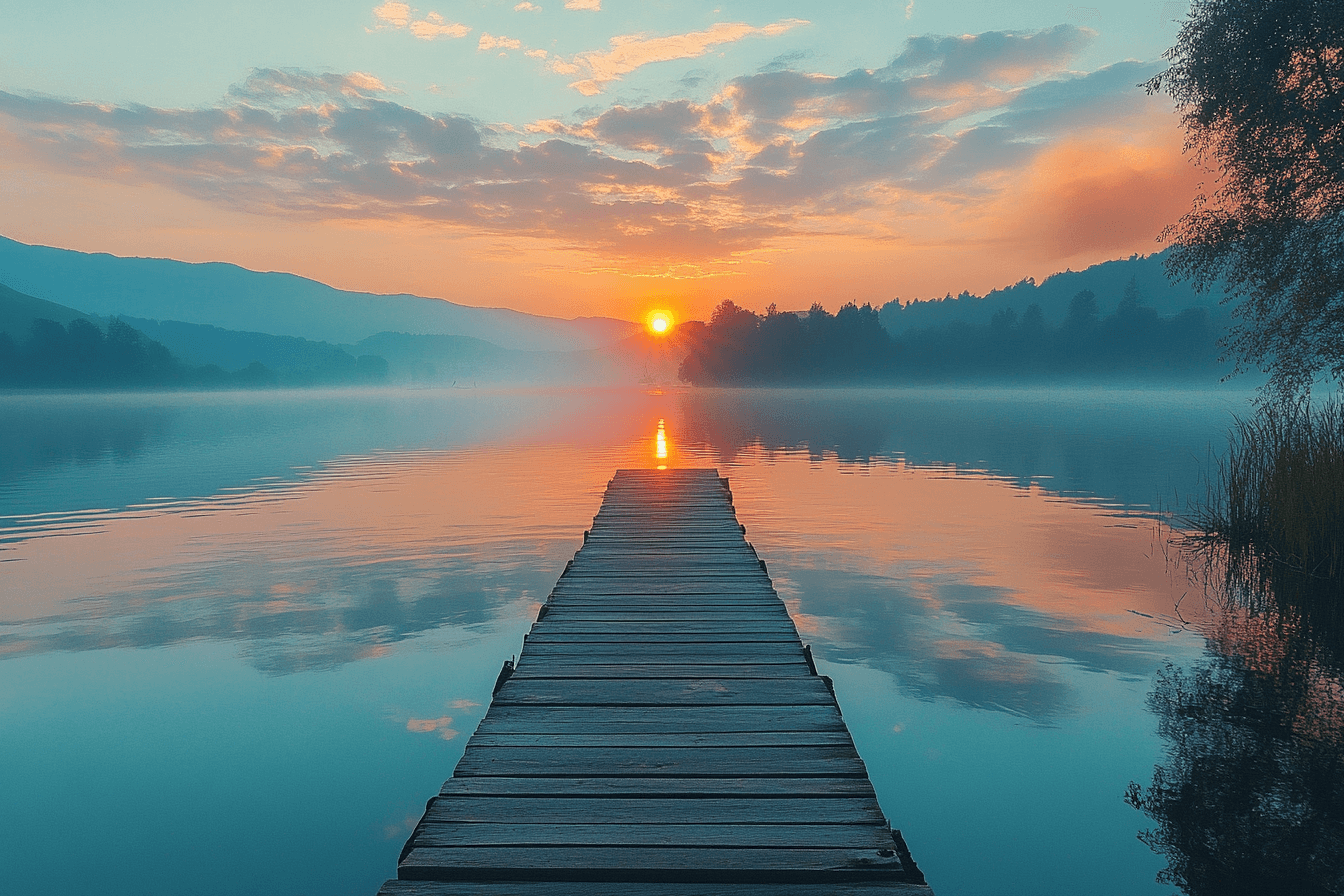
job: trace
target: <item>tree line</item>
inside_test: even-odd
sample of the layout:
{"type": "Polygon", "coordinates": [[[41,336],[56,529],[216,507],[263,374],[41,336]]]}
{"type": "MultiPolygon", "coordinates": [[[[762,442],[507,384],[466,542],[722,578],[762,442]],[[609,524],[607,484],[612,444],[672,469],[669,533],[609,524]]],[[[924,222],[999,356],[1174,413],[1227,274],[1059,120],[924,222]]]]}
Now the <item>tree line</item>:
{"type": "Polygon", "coordinates": [[[152,388],[173,387],[216,388],[375,382],[387,379],[387,361],[372,355],[356,357],[340,350],[322,367],[302,370],[274,371],[257,361],[238,371],[227,371],[215,365],[195,366],[180,361],[167,347],[114,316],[104,329],[83,318],[73,320],[67,325],[47,319],[34,320],[27,339],[16,341],[8,333],[0,332],[0,387],[19,388],[152,388]]]}
{"type": "Polygon", "coordinates": [[[1064,320],[1055,327],[1047,322],[1039,305],[1031,304],[1021,315],[1012,307],[998,311],[987,326],[962,322],[908,331],[896,339],[888,334],[871,305],[846,304],[833,316],[817,303],[806,313],[781,312],[772,304],[762,316],[726,300],[717,307],[708,323],[690,322],[681,328],[688,351],[679,371],[683,380],[698,385],[746,385],[947,380],[962,378],[1010,378],[1060,376],[1172,376],[1217,370],[1219,328],[1204,308],[1193,308],[1165,318],[1143,304],[1137,286],[1131,281],[1113,315],[1101,316],[1095,294],[1085,289],[1074,296],[1064,320]]]}

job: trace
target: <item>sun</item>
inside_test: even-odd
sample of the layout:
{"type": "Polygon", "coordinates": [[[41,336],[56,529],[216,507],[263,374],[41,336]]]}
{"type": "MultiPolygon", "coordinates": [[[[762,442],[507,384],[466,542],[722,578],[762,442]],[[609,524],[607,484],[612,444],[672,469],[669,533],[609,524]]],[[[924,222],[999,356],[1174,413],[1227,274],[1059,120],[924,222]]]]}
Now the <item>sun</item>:
{"type": "Polygon", "coordinates": [[[656,335],[663,335],[669,332],[673,328],[674,322],[672,314],[668,311],[659,309],[650,311],[646,317],[646,325],[651,332],[656,335]]]}

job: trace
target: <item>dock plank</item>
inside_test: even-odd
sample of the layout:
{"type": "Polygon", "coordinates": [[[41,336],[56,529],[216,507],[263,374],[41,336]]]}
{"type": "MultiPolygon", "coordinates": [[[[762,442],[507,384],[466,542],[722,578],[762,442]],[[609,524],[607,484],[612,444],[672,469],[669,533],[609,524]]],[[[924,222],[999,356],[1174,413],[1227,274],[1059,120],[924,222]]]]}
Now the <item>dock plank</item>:
{"type": "Polygon", "coordinates": [[[464,823],[454,818],[441,822],[426,819],[417,838],[417,847],[601,847],[645,848],[651,843],[662,849],[674,848],[711,847],[725,849],[748,848],[783,848],[868,849],[875,852],[892,847],[891,834],[877,824],[855,824],[839,825],[754,823],[740,818],[736,822],[723,824],[670,824],[643,820],[633,823],[575,823],[537,824],[486,822],[464,823]]]}
{"type": "Polygon", "coordinates": [[[637,882],[706,881],[825,881],[841,875],[876,877],[882,872],[901,874],[905,869],[893,849],[882,849],[893,854],[883,857],[878,850],[863,848],[746,848],[606,847],[416,847],[398,865],[402,878],[446,880],[488,876],[515,879],[603,880],[637,882]]]}
{"type": "MultiPolygon", "coordinates": [[[[638,896],[898,896],[902,894],[925,896],[930,892],[926,886],[889,881],[831,881],[822,883],[775,882],[766,884],[742,882],[714,883],[667,883],[649,881],[640,884],[638,896]]],[[[491,880],[487,881],[417,881],[393,879],[384,884],[377,896],[631,896],[630,884],[601,882],[491,880]]]]}
{"type": "Polygon", "coordinates": [[[726,704],[791,706],[829,703],[835,700],[823,682],[814,676],[800,680],[699,678],[695,679],[635,679],[619,682],[604,679],[564,680],[533,678],[510,678],[495,695],[494,702],[500,705],[519,704],[540,704],[582,706],[631,706],[722,705],[726,704]]]}
{"type": "Polygon", "coordinates": [[[436,798],[425,814],[425,820],[439,823],[454,822],[489,822],[510,818],[534,824],[569,824],[578,821],[614,824],[656,823],[661,824],[714,825],[745,823],[784,825],[799,824],[883,824],[884,820],[876,799],[860,796],[849,798],[778,798],[770,799],[735,797],[701,798],[647,798],[643,799],[588,797],[557,798],[453,796],[436,798]]]}
{"type": "Polygon", "coordinates": [[[931,894],[899,833],[890,830],[827,680],[818,676],[791,617],[735,513],[727,483],[712,470],[617,471],[580,549],[554,586],[527,636],[516,666],[506,665],[489,709],[402,851],[397,878],[379,891],[387,896],[599,896],[636,891],[653,896],[931,894]]]}
{"type": "Polygon", "coordinates": [[[656,713],[633,707],[576,707],[533,705],[493,706],[479,725],[477,732],[510,733],[565,732],[626,734],[672,732],[703,732],[802,731],[844,730],[845,726],[838,708],[831,703],[794,706],[688,706],[666,707],[656,713]]]}
{"type": "Polygon", "coordinates": [[[721,777],[866,777],[866,769],[851,745],[791,746],[591,747],[478,746],[464,754],[454,773],[459,776],[628,777],[721,777]]]}
{"type": "Polygon", "coordinates": [[[707,798],[731,796],[771,799],[783,797],[800,798],[846,798],[854,796],[875,796],[869,779],[856,777],[809,777],[801,778],[741,777],[732,775],[718,778],[630,777],[585,778],[581,777],[537,777],[465,776],[448,779],[439,793],[443,796],[464,795],[480,796],[589,797],[595,796],[638,799],[673,798],[707,798]]]}
{"type": "Polygon", "coordinates": [[[530,657],[527,663],[520,662],[512,677],[516,681],[532,678],[550,679],[624,680],[634,678],[685,679],[765,678],[808,677],[812,674],[805,662],[800,659],[792,663],[779,663],[768,665],[742,663],[691,665],[660,663],[570,663],[540,662],[530,657]]]}

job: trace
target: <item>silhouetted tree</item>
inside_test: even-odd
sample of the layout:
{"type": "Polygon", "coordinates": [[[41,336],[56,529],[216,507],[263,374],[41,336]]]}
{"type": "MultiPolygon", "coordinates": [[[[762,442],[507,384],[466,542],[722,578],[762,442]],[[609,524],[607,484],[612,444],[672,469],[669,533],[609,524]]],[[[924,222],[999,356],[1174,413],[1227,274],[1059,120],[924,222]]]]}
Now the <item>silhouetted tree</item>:
{"type": "Polygon", "coordinates": [[[846,304],[833,316],[817,303],[804,315],[779,311],[773,304],[762,317],[725,299],[715,310],[708,325],[683,326],[682,333],[688,352],[678,372],[684,381],[701,384],[789,383],[871,379],[887,375],[891,368],[894,346],[871,305],[846,304]]]}
{"type": "Polygon", "coordinates": [[[1057,329],[1049,326],[1039,305],[1032,303],[1020,317],[1012,307],[999,310],[985,326],[958,321],[940,327],[910,330],[893,341],[870,305],[845,304],[834,316],[817,303],[804,313],[781,312],[772,304],[761,317],[727,300],[717,307],[709,323],[692,322],[681,326],[687,352],[679,373],[686,382],[710,385],[930,379],[1133,373],[1157,374],[1213,369],[1217,334],[1202,308],[1164,319],[1144,304],[1133,283],[1113,316],[1101,317],[1097,297],[1088,290],[1076,295],[1067,319],[1057,329]]]}
{"type": "Polygon", "coordinates": [[[1195,0],[1173,48],[1166,54],[1172,66],[1145,84],[1149,92],[1166,91],[1177,103],[1195,161],[1217,172],[1217,186],[1211,195],[1198,195],[1190,212],[1163,234],[1176,245],[1166,263],[1170,275],[1192,280],[1199,291],[1225,281],[1236,301],[1235,326],[1225,345],[1240,367],[1248,365],[1270,373],[1270,395],[1282,398],[1307,393],[1321,370],[1344,379],[1344,15],[1339,0],[1195,0]]]}
{"type": "Polygon", "coordinates": [[[1062,327],[1068,332],[1079,335],[1092,329],[1096,324],[1099,318],[1099,309],[1095,294],[1090,290],[1082,290],[1074,296],[1071,302],[1062,327]]]}

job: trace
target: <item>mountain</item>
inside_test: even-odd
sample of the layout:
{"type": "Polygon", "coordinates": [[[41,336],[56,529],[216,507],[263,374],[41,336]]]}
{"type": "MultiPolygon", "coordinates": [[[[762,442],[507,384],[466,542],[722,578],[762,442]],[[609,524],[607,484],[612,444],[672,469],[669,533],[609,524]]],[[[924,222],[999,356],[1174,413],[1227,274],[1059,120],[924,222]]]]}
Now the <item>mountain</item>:
{"type": "Polygon", "coordinates": [[[0,283],[0,333],[6,333],[17,343],[29,338],[34,320],[45,319],[65,325],[76,319],[84,319],[94,322],[98,320],[97,316],[88,314],[69,307],[21,293],[0,283]]]}
{"type": "Polygon", "coordinates": [[[22,292],[51,301],[81,307],[97,315],[202,324],[224,329],[350,344],[381,332],[395,331],[416,335],[462,335],[484,340],[505,348],[529,351],[573,351],[597,348],[619,341],[638,330],[638,324],[609,318],[593,317],[564,320],[496,308],[480,308],[409,295],[382,295],[345,291],[293,274],[251,271],[228,263],[188,263],[165,259],[128,258],[31,245],[0,237],[0,281],[22,292]]]}
{"type": "Polygon", "coordinates": [[[1067,271],[1051,275],[1039,284],[1029,278],[981,297],[966,293],[953,297],[904,303],[890,302],[880,308],[880,319],[884,328],[895,337],[910,330],[944,326],[954,322],[989,324],[995,312],[1012,307],[1021,316],[1032,303],[1039,305],[1048,324],[1057,325],[1066,317],[1073,296],[1086,289],[1094,293],[1099,313],[1104,316],[1116,311],[1131,279],[1137,285],[1140,302],[1165,317],[1173,316],[1189,308],[1204,307],[1215,320],[1225,317],[1227,312],[1218,306],[1225,293],[1219,290],[1198,295],[1188,283],[1172,282],[1167,278],[1163,265],[1167,250],[1157,254],[1105,262],[1078,272],[1067,271]]]}
{"type": "Polygon", "coordinates": [[[367,352],[351,352],[349,347],[295,337],[228,330],[209,325],[184,323],[179,321],[160,321],[124,316],[121,320],[167,347],[185,362],[196,366],[214,365],[226,370],[241,369],[255,362],[274,370],[284,371],[326,368],[367,352]]]}
{"type": "MultiPolygon", "coordinates": [[[[468,336],[378,333],[351,344],[335,344],[298,337],[229,330],[211,325],[120,316],[120,321],[172,356],[182,375],[142,385],[179,386],[323,385],[368,382],[375,372],[377,381],[431,385],[540,384],[630,385],[654,382],[675,382],[676,366],[683,351],[676,334],[658,338],[642,331],[600,348],[572,351],[527,351],[505,348],[468,336]]],[[[82,318],[107,331],[109,320],[30,296],[0,284],[0,332],[11,337],[7,350],[26,346],[33,337],[35,320],[44,319],[66,326],[82,318]]],[[[83,380],[39,382],[32,377],[15,379],[17,372],[0,370],[0,384],[86,386],[83,380]]],[[[59,334],[47,326],[43,336],[49,342],[59,334]]],[[[0,368],[5,368],[4,343],[0,341],[0,368]]]]}

